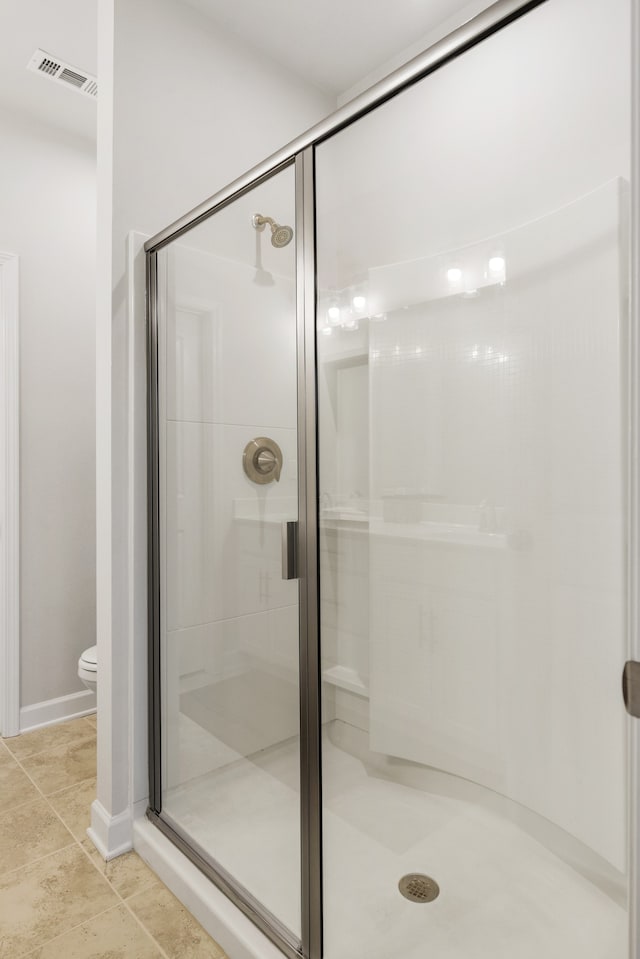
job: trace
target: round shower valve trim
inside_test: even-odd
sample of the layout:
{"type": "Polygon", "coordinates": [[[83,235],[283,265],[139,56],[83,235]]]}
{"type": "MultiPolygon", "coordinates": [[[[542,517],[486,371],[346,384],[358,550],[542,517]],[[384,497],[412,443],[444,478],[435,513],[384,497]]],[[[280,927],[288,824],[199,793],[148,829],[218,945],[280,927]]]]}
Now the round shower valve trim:
{"type": "Polygon", "coordinates": [[[252,482],[262,485],[267,484],[280,479],[283,460],[282,452],[279,446],[273,439],[266,437],[257,437],[249,442],[246,446],[243,453],[243,467],[246,475],[252,482]]]}

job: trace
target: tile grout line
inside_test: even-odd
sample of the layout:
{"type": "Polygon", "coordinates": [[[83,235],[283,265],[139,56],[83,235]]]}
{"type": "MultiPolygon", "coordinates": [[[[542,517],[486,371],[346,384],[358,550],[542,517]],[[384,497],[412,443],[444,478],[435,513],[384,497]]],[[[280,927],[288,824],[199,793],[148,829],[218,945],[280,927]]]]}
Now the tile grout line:
{"type": "MultiPolygon", "coordinates": [[[[83,722],[92,729],[94,737],[96,734],[96,726],[88,721],[89,716],[83,716],[75,719],[65,720],[61,722],[52,723],[48,726],[44,726],[18,733],[17,736],[5,738],[0,736],[0,741],[11,755],[16,758],[8,743],[12,739],[20,740],[22,736],[26,737],[46,729],[52,729],[66,725],[68,723],[83,722]]],[[[66,744],[61,743],[56,746],[50,746],[36,751],[23,758],[29,758],[32,756],[38,755],[52,748],[58,748],[63,745],[73,746],[76,743],[70,742],[66,744]]],[[[88,734],[86,738],[92,738],[88,734]]],[[[82,737],[79,742],[83,741],[82,737]]]]}
{"type": "MultiPolygon", "coordinates": [[[[71,842],[49,853],[13,870],[9,870],[1,875],[3,878],[20,869],[23,869],[59,853],[64,850],[69,848],[76,843],[82,847],[57,811],[50,802],[48,797],[42,790],[34,780],[18,758],[11,752],[3,740],[3,745],[7,750],[18,767],[24,774],[39,794],[35,799],[31,799],[8,808],[2,811],[3,815],[23,807],[31,802],[44,801],[48,807],[61,824],[71,838],[71,842]]],[[[77,786],[89,780],[87,779],[73,785],[77,786]]]]}
{"type": "MultiPolygon", "coordinates": [[[[100,868],[94,861],[89,852],[79,843],[81,850],[87,857],[95,869],[98,871],[120,899],[120,904],[123,905],[134,920],[156,947],[164,959],[172,959],[147,927],[134,911],[130,905],[130,900],[152,888],[152,884],[133,893],[126,899],[115,887],[105,874],[101,872],[100,868]]],[[[158,882],[165,888],[167,888],[159,877],[151,870],[153,877],[153,882],[158,882]]],[[[222,948],[217,941],[212,939],[215,943],[218,949],[222,948]]],[[[135,850],[131,850],[136,856],[135,850]]],[[[207,935],[209,934],[204,930],[207,935]]]]}
{"type": "Polygon", "coordinates": [[[21,954],[17,959],[27,959],[35,953],[67,935],[112,911],[120,908],[121,904],[118,902],[103,910],[95,916],[91,918],[78,923],[68,929],[38,945],[28,953],[21,954]]]}
{"type": "MultiPolygon", "coordinates": [[[[29,800],[25,803],[21,803],[11,809],[16,809],[21,808],[31,802],[39,801],[43,800],[54,815],[60,822],[71,838],[71,842],[63,847],[20,867],[15,870],[11,870],[4,874],[3,878],[10,876],[12,872],[17,872],[43,861],[75,846],[78,846],[82,854],[86,855],[90,858],[83,848],[81,843],[68,827],[58,812],[53,806],[46,795],[34,780],[18,758],[8,750],[14,761],[29,780],[39,794],[36,799],[29,800]]],[[[25,959],[35,951],[42,948],[50,942],[72,931],[87,922],[93,921],[97,916],[117,907],[118,903],[116,905],[108,907],[108,910],[103,910],[95,916],[85,920],[66,930],[58,936],[54,937],[39,945],[28,953],[23,953],[25,959]]],[[[70,789],[81,785],[95,777],[89,777],[88,779],[82,780],[68,787],[62,787],[70,789]]],[[[118,896],[117,892],[112,886],[104,875],[102,877],[112,891],[118,896]]],[[[50,795],[54,795],[64,790],[59,790],[50,795]]],[[[94,868],[99,871],[93,862],[94,868]]],[[[88,739],[95,737],[86,737],[88,739]]],[[[40,752],[46,752],[45,749],[40,752]]]]}
{"type": "MultiPolygon", "coordinates": [[[[171,959],[168,955],[133,911],[124,898],[113,885],[104,872],[102,872],[89,853],[84,847],[81,840],[76,837],[69,829],[64,821],[58,812],[49,801],[48,797],[42,794],[42,798],[54,814],[60,821],[71,837],[72,841],[66,846],[32,862],[41,862],[45,859],[73,846],[77,846],[82,854],[86,858],[102,879],[116,896],[119,901],[97,914],[65,930],[58,935],[40,944],[28,953],[23,953],[23,959],[28,959],[28,957],[38,950],[43,948],[84,925],[92,923],[101,916],[121,906],[125,906],[127,913],[131,916],[147,937],[161,954],[164,959],[171,959]]],[[[84,780],[74,785],[79,787],[82,783],[90,780],[84,780]]],[[[72,789],[74,786],[64,788],[72,789]]],[[[23,770],[27,776],[26,770],[23,770]]],[[[17,867],[21,869],[26,867],[17,867]]]]}
{"type": "MultiPolygon", "coordinates": [[[[60,821],[64,827],[70,834],[74,843],[78,845],[82,853],[88,856],[86,851],[82,845],[82,841],[74,834],[64,821],[61,815],[52,804],[47,796],[44,796],[45,801],[53,813],[60,821]]],[[[77,788],[87,782],[91,781],[94,777],[90,777],[90,779],[84,780],[68,788],[70,789],[77,788]]],[[[102,876],[108,882],[105,875],[102,876]]],[[[58,793],[52,794],[57,795],[58,793]]]]}
{"type": "Polygon", "coordinates": [[[0,881],[3,881],[14,873],[22,871],[29,868],[33,865],[41,863],[45,860],[71,848],[76,842],[76,838],[67,830],[71,838],[71,841],[65,845],[44,855],[32,860],[22,865],[6,871],[7,872],[0,873],[0,881]]]}
{"type": "MultiPolygon", "coordinates": [[[[75,836],[70,831],[57,812],[48,801],[47,797],[43,796],[46,803],[68,832],[72,840],[68,845],[35,860],[17,869],[4,874],[3,878],[10,875],[13,872],[17,872],[43,861],[75,846],[79,847],[81,852],[86,854],[81,844],[75,836]]],[[[117,902],[93,916],[65,930],[58,935],[39,944],[27,953],[22,953],[20,959],[26,959],[30,956],[50,943],[73,931],[83,925],[92,922],[100,916],[118,907],[121,904],[117,902]]],[[[102,878],[106,881],[110,888],[118,895],[104,875],[102,878]]]]}
{"type": "Polygon", "coordinates": [[[31,955],[83,926],[88,926],[106,914],[124,906],[127,912],[133,919],[160,953],[163,959],[172,959],[165,951],[128,905],[125,900],[91,859],[89,855],[76,840],[78,844],[93,866],[117,897],[120,900],[93,916],[78,923],[52,938],[41,943],[28,953],[23,953],[20,959],[27,959],[31,955]]]}
{"type": "MultiPolygon", "coordinates": [[[[2,812],[9,812],[29,804],[43,800],[71,837],[71,842],[59,849],[15,869],[2,874],[2,878],[41,862],[62,852],[77,846],[81,852],[115,895],[119,901],[95,915],[78,923],[32,949],[28,952],[22,953],[20,959],[28,959],[44,947],[83,926],[88,926],[103,915],[122,906],[159,953],[162,959],[172,959],[131,907],[128,901],[148,890],[144,888],[133,893],[126,900],[96,863],[79,838],[71,831],[51,802],[49,797],[77,788],[96,777],[92,776],[47,795],[37,784],[19,759],[3,744],[8,753],[36,790],[39,795],[2,812]]],[[[154,881],[163,882],[153,872],[154,881]]],[[[47,749],[24,758],[42,754],[47,749]]],[[[94,737],[98,731],[94,726],[94,737]]],[[[86,722],[88,717],[82,717],[86,722]]],[[[222,948],[216,943],[218,949],[222,948]]]]}
{"type": "MultiPolygon", "coordinates": [[[[122,903],[134,920],[156,947],[164,959],[172,959],[143,923],[141,919],[137,916],[130,906],[127,900],[122,899],[122,903]]],[[[129,898],[134,898],[135,894],[129,898]]]]}
{"type": "MultiPolygon", "coordinates": [[[[66,789],[71,789],[96,777],[91,776],[55,791],[49,794],[45,794],[41,787],[37,783],[30,774],[28,770],[18,758],[11,753],[12,757],[20,769],[27,777],[34,787],[48,803],[48,795],[54,796],[66,789]]],[[[3,814],[13,808],[19,808],[16,806],[3,810],[3,814]]],[[[39,753],[31,755],[41,755],[48,750],[44,750],[39,753]]],[[[95,738],[95,734],[94,737],[89,737],[81,742],[87,741],[90,738],[95,738]]],[[[24,802],[18,805],[25,805],[24,802]]],[[[28,755],[27,759],[32,758],[28,755]]],[[[69,744],[70,746],[75,744],[69,744]]]]}
{"type": "MultiPolygon", "coordinates": [[[[117,890],[111,881],[95,862],[93,857],[82,844],[82,842],[76,839],[83,853],[88,859],[92,865],[109,885],[121,901],[123,904],[127,901],[123,895],[117,890]]],[[[103,860],[98,851],[101,861],[106,867],[110,862],[114,862],[121,857],[116,857],[116,860],[111,860],[107,861],[103,860]]],[[[127,898],[132,898],[139,893],[138,892],[134,892],[127,898]]],[[[153,874],[155,882],[159,879],[155,874],[153,874]]],[[[146,888],[138,891],[141,892],[146,891],[146,888]]],[[[151,884],[147,887],[151,889],[151,884]]],[[[127,855],[128,853],[123,854],[127,855]]]]}
{"type": "Polygon", "coordinates": [[[85,784],[97,780],[95,775],[86,778],[68,786],[63,787],[55,792],[49,794],[45,797],[49,802],[49,800],[59,796],[64,792],[70,792],[74,789],[85,784]]]}
{"type": "MultiPolygon", "coordinates": [[[[44,799],[48,801],[47,797],[43,791],[38,785],[32,777],[19,759],[12,754],[14,760],[23,773],[25,774],[31,783],[34,787],[44,799]]],[[[23,803],[19,805],[25,805],[23,803]]]]}
{"type": "MultiPolygon", "coordinates": [[[[96,863],[90,854],[78,840],[77,841],[80,848],[93,867],[102,877],[120,900],[119,905],[123,905],[139,927],[143,930],[146,935],[158,949],[164,959],[171,959],[155,938],[131,908],[128,902],[116,888],[105,874],[101,872],[100,868],[96,863]]],[[[133,898],[140,893],[145,892],[146,888],[132,894],[129,899],[133,898]]],[[[154,872],[154,881],[161,881],[154,872]]]]}
{"type": "MultiPolygon", "coordinates": [[[[39,793],[40,797],[46,799],[45,795],[25,769],[17,758],[10,752],[11,757],[18,767],[29,780],[29,781],[39,793]]],[[[23,802],[3,810],[3,814],[13,809],[26,804],[27,803],[23,802]]],[[[33,800],[27,800],[28,802],[33,800]]]]}
{"type": "MultiPolygon", "coordinates": [[[[57,746],[49,746],[32,753],[28,753],[27,755],[22,757],[22,760],[28,760],[42,755],[54,749],[69,748],[81,745],[90,740],[96,738],[96,730],[95,726],[91,732],[91,728],[83,738],[65,744],[63,743],[57,746]]],[[[6,747],[9,753],[17,762],[21,761],[19,757],[14,754],[9,747],[6,747]]]]}
{"type": "MultiPolygon", "coordinates": [[[[120,905],[125,906],[128,912],[139,926],[162,954],[163,959],[171,959],[147,928],[133,911],[128,903],[128,899],[132,899],[137,895],[148,890],[144,889],[134,893],[126,899],[122,895],[115,887],[105,874],[101,872],[100,868],[94,861],[92,857],[80,843],[80,847],[95,869],[98,871],[120,899],[120,905]]],[[[154,874],[154,881],[159,881],[157,876],[154,874]]],[[[151,889],[151,885],[147,888],[151,889]]]]}

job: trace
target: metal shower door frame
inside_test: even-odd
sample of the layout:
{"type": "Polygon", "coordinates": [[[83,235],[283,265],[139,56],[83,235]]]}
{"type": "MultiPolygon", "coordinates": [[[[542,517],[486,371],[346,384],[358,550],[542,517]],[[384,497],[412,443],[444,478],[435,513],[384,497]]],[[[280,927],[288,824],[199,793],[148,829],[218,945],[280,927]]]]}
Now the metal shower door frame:
{"type": "MultiPolygon", "coordinates": [[[[148,527],[149,599],[149,818],[291,959],[322,959],[322,844],[320,643],[318,575],[316,298],[315,149],[319,144],[548,0],[501,0],[302,135],[150,239],[145,245],[147,260],[148,527]],[[160,631],[160,588],[157,325],[158,295],[157,254],[162,248],[291,164],[295,164],[296,220],[296,270],[298,406],[298,489],[299,511],[297,552],[299,574],[301,785],[301,876],[302,936],[299,942],[270,912],[161,814],[160,631]]],[[[630,959],[640,959],[640,945],[636,914],[640,850],[638,822],[640,811],[633,806],[638,793],[638,733],[633,725],[630,761],[630,843],[631,847],[630,892],[630,959]]],[[[640,536],[636,512],[640,491],[639,468],[632,454],[630,486],[630,569],[637,571],[636,557],[640,536]]],[[[637,585],[630,581],[630,643],[637,646],[637,585]]],[[[640,423],[640,398],[633,394],[630,416],[632,425],[640,423]]],[[[636,348],[632,349],[631,389],[637,391],[636,348]]],[[[634,152],[640,151],[640,134],[636,133],[634,152]]],[[[636,290],[632,315],[632,328],[635,322],[636,290]]],[[[632,0],[635,10],[640,0],[632,0]]]]}
{"type": "Polygon", "coordinates": [[[149,729],[149,795],[148,818],[190,858],[290,959],[319,959],[322,953],[322,870],[320,718],[320,689],[317,506],[317,407],[315,322],[316,302],[314,147],[309,148],[277,165],[213,208],[211,215],[291,165],[295,165],[296,289],[298,488],[297,554],[298,561],[299,605],[301,896],[302,907],[301,940],[296,937],[223,867],[193,842],[170,816],[162,813],[162,783],[160,542],[159,410],[158,397],[158,317],[160,300],[157,257],[160,248],[170,243],[174,236],[155,246],[153,239],[146,244],[147,340],[148,519],[149,729]]]}
{"type": "MultiPolygon", "coordinates": [[[[194,841],[171,816],[162,811],[161,621],[159,425],[158,378],[158,322],[162,295],[159,290],[158,251],[172,241],[173,237],[153,249],[145,244],[147,297],[147,429],[148,451],[148,559],[149,581],[148,599],[149,803],[146,816],[240,909],[291,959],[320,955],[321,943],[313,945],[311,937],[321,925],[312,919],[322,908],[304,909],[304,902],[310,900],[314,869],[321,876],[315,852],[321,845],[312,841],[313,817],[305,818],[303,811],[312,807],[320,810],[320,789],[314,771],[320,768],[320,757],[311,744],[319,744],[319,697],[300,695],[300,717],[302,913],[302,940],[297,937],[203,848],[194,841]]],[[[307,676],[305,689],[319,679],[317,648],[319,632],[313,618],[317,611],[317,562],[315,444],[308,444],[307,435],[315,436],[315,378],[314,299],[315,261],[308,253],[314,249],[313,156],[309,155],[289,159],[247,185],[211,214],[287,168],[295,166],[296,236],[306,241],[296,243],[296,315],[298,431],[298,548],[300,677],[307,676]],[[313,516],[311,531],[307,530],[308,516],[313,516]]]]}

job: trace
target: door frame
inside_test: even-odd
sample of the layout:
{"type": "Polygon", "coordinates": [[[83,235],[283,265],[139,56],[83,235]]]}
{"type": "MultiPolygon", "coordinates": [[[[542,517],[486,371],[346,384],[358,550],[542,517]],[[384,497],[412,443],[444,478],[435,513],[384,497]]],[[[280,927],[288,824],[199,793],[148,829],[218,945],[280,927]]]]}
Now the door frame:
{"type": "MultiPolygon", "coordinates": [[[[288,928],[203,849],[198,847],[162,807],[163,734],[161,720],[161,698],[163,687],[161,667],[161,600],[160,527],[161,494],[160,487],[159,321],[165,290],[159,289],[164,277],[158,263],[158,251],[146,245],[147,327],[147,383],[148,609],[149,797],[147,817],[290,959],[308,954],[306,929],[311,921],[316,932],[322,927],[310,919],[318,910],[302,910],[302,940],[298,939],[288,928]]],[[[310,460],[308,435],[315,437],[315,383],[309,384],[309,370],[315,369],[315,297],[305,290],[305,280],[315,276],[315,259],[309,256],[308,241],[314,239],[313,208],[313,165],[293,157],[259,180],[264,181],[288,168],[295,169],[296,229],[308,242],[296,245],[296,317],[298,408],[298,550],[300,629],[300,671],[312,675],[314,662],[318,662],[317,652],[306,653],[308,635],[314,636],[317,651],[318,628],[309,625],[317,613],[317,597],[310,584],[317,583],[316,556],[316,516],[315,469],[310,460]],[[306,549],[300,549],[306,537],[305,517],[313,516],[306,549]],[[300,391],[313,390],[313,403],[300,391]],[[314,481],[310,487],[307,478],[312,476],[314,481]],[[311,321],[310,333],[306,328],[311,321]]],[[[300,699],[301,739],[300,752],[302,809],[319,808],[319,779],[315,783],[315,801],[306,799],[314,779],[311,767],[319,769],[319,755],[314,754],[312,742],[319,742],[319,696],[307,705],[302,693],[300,699]]],[[[319,875],[315,858],[308,850],[310,831],[303,822],[301,826],[302,901],[315,874],[319,875]]],[[[251,183],[241,193],[246,193],[257,184],[251,183]]]]}
{"type": "MultiPolygon", "coordinates": [[[[631,0],[631,192],[629,312],[628,391],[629,396],[628,483],[627,505],[628,517],[627,573],[628,641],[629,659],[640,660],[640,381],[640,0],[631,0]]],[[[628,791],[629,819],[629,951],[630,959],[640,959],[640,822],[640,725],[637,721],[629,720],[629,782],[628,791]]]]}
{"type": "Polygon", "coordinates": [[[20,701],[20,608],[19,497],[19,258],[16,254],[0,252],[0,375],[2,379],[0,413],[0,470],[1,474],[0,513],[0,735],[6,738],[17,735],[20,729],[19,705],[20,701]]]}

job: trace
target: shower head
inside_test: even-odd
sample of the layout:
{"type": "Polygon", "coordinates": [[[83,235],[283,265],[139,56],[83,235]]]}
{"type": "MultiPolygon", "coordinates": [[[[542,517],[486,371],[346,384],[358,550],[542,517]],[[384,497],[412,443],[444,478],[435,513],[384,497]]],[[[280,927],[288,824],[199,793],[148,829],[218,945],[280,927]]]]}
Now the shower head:
{"type": "Polygon", "coordinates": [[[281,248],[289,244],[293,237],[293,229],[287,225],[277,225],[275,230],[272,226],[272,234],[271,241],[273,246],[277,248],[281,248]]]}
{"type": "Polygon", "coordinates": [[[278,248],[282,248],[289,244],[293,237],[293,230],[290,226],[277,224],[271,217],[266,217],[259,214],[255,214],[252,218],[252,224],[255,229],[259,231],[263,231],[266,224],[269,224],[271,231],[271,242],[274,247],[278,248]]]}

